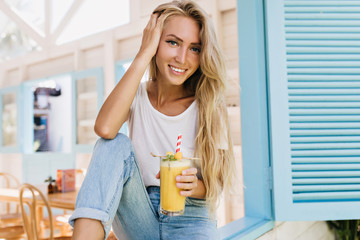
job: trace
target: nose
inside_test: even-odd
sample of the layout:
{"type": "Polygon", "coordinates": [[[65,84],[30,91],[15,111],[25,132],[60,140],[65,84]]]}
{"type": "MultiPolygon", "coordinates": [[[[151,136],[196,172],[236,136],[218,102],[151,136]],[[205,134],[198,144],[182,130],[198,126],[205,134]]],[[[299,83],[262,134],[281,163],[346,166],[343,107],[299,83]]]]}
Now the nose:
{"type": "Polygon", "coordinates": [[[177,54],[175,58],[176,62],[181,63],[179,64],[184,64],[186,59],[187,49],[183,47],[179,47],[181,48],[178,48],[177,54]]]}

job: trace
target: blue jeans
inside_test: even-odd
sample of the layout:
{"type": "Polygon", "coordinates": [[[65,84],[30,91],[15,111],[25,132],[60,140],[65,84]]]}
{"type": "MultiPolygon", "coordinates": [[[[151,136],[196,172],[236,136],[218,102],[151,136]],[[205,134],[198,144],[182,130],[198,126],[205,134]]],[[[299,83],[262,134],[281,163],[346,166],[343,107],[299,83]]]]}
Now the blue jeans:
{"type": "Polygon", "coordinates": [[[68,222],[73,226],[74,222],[77,218],[86,218],[95,219],[101,221],[104,227],[105,233],[105,240],[108,235],[112,224],[115,236],[125,236],[130,239],[218,239],[217,229],[215,221],[209,218],[208,211],[205,200],[190,198],[186,199],[185,213],[181,216],[171,217],[166,216],[160,213],[160,194],[159,187],[151,187],[145,188],[135,157],[133,146],[129,138],[122,134],[119,134],[112,140],[99,139],[96,143],[90,164],[85,178],[78,195],[76,203],[76,208],[68,222]]]}

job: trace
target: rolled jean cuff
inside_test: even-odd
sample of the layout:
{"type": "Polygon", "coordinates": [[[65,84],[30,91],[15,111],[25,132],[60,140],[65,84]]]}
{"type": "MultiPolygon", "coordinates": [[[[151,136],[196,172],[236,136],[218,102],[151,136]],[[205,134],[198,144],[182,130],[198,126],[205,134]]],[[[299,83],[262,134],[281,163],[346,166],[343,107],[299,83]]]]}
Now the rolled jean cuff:
{"type": "Polygon", "coordinates": [[[105,238],[103,239],[106,239],[110,232],[111,228],[111,220],[109,215],[105,212],[97,209],[87,208],[76,208],[71,216],[68,221],[71,226],[74,227],[74,223],[76,219],[81,218],[86,218],[98,220],[103,224],[104,229],[105,233],[105,238]]]}

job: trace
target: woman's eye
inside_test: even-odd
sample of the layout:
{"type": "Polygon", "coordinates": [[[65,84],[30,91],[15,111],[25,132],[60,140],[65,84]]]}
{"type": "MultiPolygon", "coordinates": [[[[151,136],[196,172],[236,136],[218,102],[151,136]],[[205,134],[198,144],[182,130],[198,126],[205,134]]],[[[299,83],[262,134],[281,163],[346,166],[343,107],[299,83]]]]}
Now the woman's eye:
{"type": "Polygon", "coordinates": [[[176,46],[177,44],[177,42],[170,40],[165,41],[171,45],[176,46]]]}
{"type": "Polygon", "coordinates": [[[200,48],[194,47],[190,49],[192,50],[192,51],[196,53],[200,53],[201,49],[200,51],[200,48]]]}

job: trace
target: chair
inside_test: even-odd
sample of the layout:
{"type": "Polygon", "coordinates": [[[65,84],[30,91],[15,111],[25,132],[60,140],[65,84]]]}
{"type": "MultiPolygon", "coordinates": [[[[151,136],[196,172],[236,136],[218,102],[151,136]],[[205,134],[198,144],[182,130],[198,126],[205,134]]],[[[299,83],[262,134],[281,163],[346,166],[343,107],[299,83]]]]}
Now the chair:
{"type": "MultiPolygon", "coordinates": [[[[0,214],[0,227],[2,228],[10,226],[21,225],[22,225],[22,219],[21,214],[19,210],[19,206],[17,203],[16,206],[15,206],[8,202],[5,206],[5,213],[0,214]]],[[[4,173],[0,172],[0,186],[6,188],[17,188],[21,185],[20,184],[19,180],[14,176],[8,173],[4,173]]]]}
{"type": "MultiPolygon", "coordinates": [[[[12,240],[23,239],[25,236],[25,234],[22,222],[22,218],[21,214],[19,210],[19,205],[17,204],[14,208],[10,203],[6,203],[5,208],[5,213],[0,214],[0,239],[5,239],[12,240]]],[[[8,188],[17,188],[21,185],[18,179],[12,175],[7,173],[0,173],[0,182],[1,187],[8,188]]]]}
{"type": "Polygon", "coordinates": [[[13,240],[18,240],[23,239],[25,238],[25,234],[23,226],[19,225],[20,226],[1,227],[0,230],[0,239],[13,240]]]}
{"type": "Polygon", "coordinates": [[[39,189],[34,186],[26,183],[21,186],[20,191],[20,204],[22,216],[25,232],[29,240],[33,240],[48,239],[50,240],[55,239],[64,239],[62,240],[71,239],[71,232],[66,235],[61,235],[55,232],[55,223],[56,221],[53,216],[49,203],[43,193],[39,189]],[[42,214],[42,206],[38,206],[38,200],[41,200],[44,204],[48,214],[48,218],[45,220],[49,222],[46,225],[44,221],[42,214]],[[45,229],[45,225],[49,226],[45,229]],[[25,194],[27,195],[25,199],[25,194]]]}

